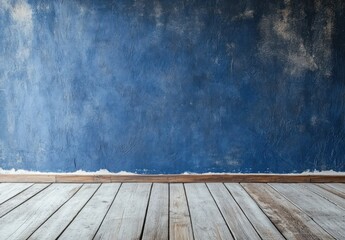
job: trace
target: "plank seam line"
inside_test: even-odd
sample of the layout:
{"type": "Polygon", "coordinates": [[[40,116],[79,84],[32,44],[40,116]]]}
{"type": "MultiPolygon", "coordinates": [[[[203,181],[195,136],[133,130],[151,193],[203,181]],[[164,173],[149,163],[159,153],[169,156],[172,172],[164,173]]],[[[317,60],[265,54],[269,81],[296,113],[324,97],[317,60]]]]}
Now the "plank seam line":
{"type": "Polygon", "coordinates": [[[168,240],[170,240],[170,183],[166,183],[168,184],[168,240]]]}
{"type": "MultiPolygon", "coordinates": [[[[117,190],[112,201],[103,218],[94,234],[95,235],[91,238],[93,239],[95,238],[104,221],[113,204],[119,192],[121,187],[122,187],[122,183],[120,183],[120,185],[117,190]]],[[[102,183],[101,185],[103,185],[102,183]]]]}
{"type": "Polygon", "coordinates": [[[318,226],[323,230],[331,237],[334,239],[336,239],[335,237],[321,226],[320,227],[319,223],[314,220],[314,218],[307,213],[300,207],[291,200],[286,196],[282,193],[280,192],[270,184],[267,185],[269,186],[280,195],[293,205],[300,210],[307,216],[318,226]]]}
{"type": "Polygon", "coordinates": [[[0,204],[1,205],[12,199],[18,195],[25,191],[34,185],[34,183],[32,183],[32,184],[22,190],[13,196],[2,202],[0,204]]]}
{"type": "Polygon", "coordinates": [[[0,217],[1,218],[5,216],[9,213],[14,210],[18,207],[20,206],[31,199],[32,198],[34,197],[41,192],[46,189],[50,186],[52,185],[52,183],[48,183],[48,185],[42,189],[40,190],[36,193],[30,197],[28,198],[24,201],[13,208],[1,216],[0,217]]]}
{"type": "MultiPolygon", "coordinates": [[[[258,231],[250,220],[245,212],[242,208],[238,203],[236,199],[234,197],[230,190],[226,187],[225,183],[222,183],[226,190],[227,190],[234,201],[240,209],[241,211],[247,219],[248,221],[251,225],[261,240],[262,239],[263,239],[261,235],[260,235],[258,231]]],[[[242,187],[241,185],[240,187],[242,187]]]]}
{"type": "Polygon", "coordinates": [[[58,211],[74,196],[77,194],[84,184],[80,184],[82,185],[77,189],[78,190],[74,192],[76,193],[73,193],[71,197],[69,197],[66,201],[62,203],[62,205],[57,208],[52,214],[39,225],[39,227],[38,227],[29,235],[27,239],[29,239],[42,225],[46,222],[58,211]]]}
{"type": "MultiPolygon", "coordinates": [[[[260,205],[250,194],[240,182],[240,185],[245,192],[250,196],[253,201],[254,201],[261,211],[267,218],[277,230],[281,235],[284,239],[288,240],[280,230],[274,223],[268,215],[267,217],[267,215],[260,205]]],[[[264,184],[268,184],[266,183],[261,183],[264,184]]]]}
{"type": "MultiPolygon", "coordinates": [[[[333,204],[337,207],[344,211],[345,209],[344,207],[340,206],[336,203],[334,202],[330,199],[314,191],[310,188],[309,188],[305,185],[302,184],[302,188],[303,187],[317,195],[321,197],[329,202],[333,204]]],[[[312,185],[314,185],[322,190],[326,191],[331,194],[336,196],[339,197],[339,196],[326,190],[327,189],[322,188],[315,184],[312,185]]]]}
{"type": "Polygon", "coordinates": [[[149,195],[147,202],[145,213],[145,215],[143,223],[140,235],[140,239],[144,238],[143,237],[144,232],[145,228],[145,227],[147,216],[148,211],[150,203],[152,191],[153,185],[153,183],[151,183],[149,195]]]}
{"type": "Polygon", "coordinates": [[[226,225],[231,235],[234,240],[238,240],[237,239],[234,235],[224,216],[221,210],[220,209],[219,205],[218,205],[216,200],[215,199],[208,186],[206,183],[204,183],[215,204],[224,221],[224,222],[226,225]]]}
{"type": "MultiPolygon", "coordinates": [[[[98,190],[100,188],[101,184],[100,184],[93,194],[91,196],[86,202],[79,210],[76,214],[68,224],[61,232],[58,236],[57,239],[63,234],[63,233],[70,225],[75,219],[86,205],[91,199],[98,190]]],[[[85,185],[84,183],[83,186],[85,185]]]]}
{"type": "Polygon", "coordinates": [[[185,188],[185,184],[183,182],[182,184],[184,191],[186,201],[189,215],[189,217],[191,225],[192,235],[194,240],[195,240],[194,232],[193,221],[192,223],[192,218],[190,210],[189,203],[186,190],[185,188]]]}

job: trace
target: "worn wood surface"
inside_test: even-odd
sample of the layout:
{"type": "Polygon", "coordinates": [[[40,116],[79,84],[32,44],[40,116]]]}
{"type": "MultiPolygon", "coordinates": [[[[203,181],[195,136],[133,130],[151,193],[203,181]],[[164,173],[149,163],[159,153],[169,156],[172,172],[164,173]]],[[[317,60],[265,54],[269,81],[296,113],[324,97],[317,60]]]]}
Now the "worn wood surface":
{"type": "Polygon", "coordinates": [[[185,185],[187,199],[189,206],[192,223],[193,230],[195,239],[226,239],[228,240],[233,239],[228,227],[214,201],[205,184],[203,183],[190,183],[185,185]]]}
{"type": "Polygon", "coordinates": [[[113,201],[115,196],[118,191],[120,184],[103,184],[96,192],[92,198],[84,207],[72,222],[68,226],[63,232],[58,239],[66,239],[70,240],[81,239],[85,240],[93,238],[102,222],[102,221],[113,201]]]}
{"type": "Polygon", "coordinates": [[[217,204],[224,218],[235,238],[236,239],[250,239],[254,240],[257,239],[261,239],[241,209],[233,198],[223,184],[219,183],[208,183],[207,185],[217,204]]]}
{"type": "Polygon", "coordinates": [[[192,228],[188,206],[188,205],[183,184],[179,183],[170,184],[170,206],[169,227],[170,231],[169,232],[171,240],[193,240],[193,235],[192,228]]]}
{"type": "Polygon", "coordinates": [[[142,239],[149,240],[155,240],[168,239],[168,235],[169,207],[169,188],[168,184],[157,183],[153,184],[148,210],[146,217],[146,220],[142,239]]]}
{"type": "Polygon", "coordinates": [[[266,184],[261,184],[243,184],[244,187],[260,206],[260,207],[271,220],[277,227],[284,236],[288,239],[330,239],[334,239],[328,234],[316,223],[306,214],[281,195],[275,190],[270,186],[266,184]]]}
{"type": "Polygon", "coordinates": [[[38,183],[34,184],[0,183],[1,196],[3,200],[0,204],[0,239],[163,239],[192,239],[338,239],[344,239],[345,214],[344,203],[345,185],[341,183],[316,184],[310,183],[211,183],[202,183],[87,183],[83,184],[75,183],[64,184],[60,183],[38,183]]]}
{"type": "Polygon", "coordinates": [[[345,210],[339,207],[333,203],[306,188],[301,185],[297,184],[271,184],[274,188],[306,213],[320,226],[324,229],[330,234],[334,237],[338,239],[344,239],[345,233],[345,210]]]}
{"type": "Polygon", "coordinates": [[[141,235],[144,223],[148,201],[150,194],[151,187],[151,183],[124,183],[121,188],[114,202],[106,216],[103,222],[94,239],[139,239],[141,235]]]}
{"type": "Polygon", "coordinates": [[[88,201],[99,187],[99,184],[85,184],[74,196],[55,213],[31,235],[29,239],[34,239],[38,240],[43,239],[56,239],[64,230],[88,201]]]}
{"type": "Polygon", "coordinates": [[[53,214],[58,208],[72,197],[81,186],[81,184],[55,184],[50,187],[44,190],[0,219],[0,235],[2,239],[11,239],[15,240],[20,239],[25,239],[29,237],[41,224],[53,214]]]}
{"type": "Polygon", "coordinates": [[[247,217],[262,239],[279,240],[283,240],[284,238],[267,216],[262,211],[257,204],[248,193],[244,190],[240,184],[236,183],[226,183],[225,185],[229,191],[247,217]]]}

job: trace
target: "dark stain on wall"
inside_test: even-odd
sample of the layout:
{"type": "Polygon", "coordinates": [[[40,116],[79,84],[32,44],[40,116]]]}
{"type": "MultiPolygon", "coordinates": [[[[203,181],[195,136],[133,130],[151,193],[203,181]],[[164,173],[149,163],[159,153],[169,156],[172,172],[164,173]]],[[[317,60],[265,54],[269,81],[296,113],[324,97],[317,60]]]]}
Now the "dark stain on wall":
{"type": "Polygon", "coordinates": [[[345,5],[343,0],[264,1],[252,0],[237,1],[233,0],[201,1],[186,0],[86,1],[0,0],[0,167],[44,171],[73,171],[81,169],[91,171],[102,169],[143,173],[220,172],[266,172],[285,173],[312,170],[330,170],[345,171],[345,5]]]}

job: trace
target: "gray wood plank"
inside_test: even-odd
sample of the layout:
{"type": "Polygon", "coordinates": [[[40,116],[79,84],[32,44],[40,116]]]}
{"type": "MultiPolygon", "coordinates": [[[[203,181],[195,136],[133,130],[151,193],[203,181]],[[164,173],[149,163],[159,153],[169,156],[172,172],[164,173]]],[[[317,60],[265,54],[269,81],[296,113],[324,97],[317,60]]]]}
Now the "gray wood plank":
{"type": "Polygon", "coordinates": [[[343,239],[345,235],[345,211],[334,204],[300,185],[301,184],[271,184],[273,187],[306,213],[316,222],[324,229],[334,237],[338,239],[343,239]]]}
{"type": "Polygon", "coordinates": [[[265,215],[256,203],[247,192],[243,189],[241,185],[237,183],[225,183],[225,185],[241,208],[253,226],[260,235],[262,239],[273,240],[283,240],[284,238],[274,225],[272,223],[269,218],[265,215]]]}
{"type": "Polygon", "coordinates": [[[322,188],[314,184],[308,183],[304,183],[306,184],[300,184],[305,187],[309,190],[315,193],[333,203],[345,210],[345,199],[322,188]]]}
{"type": "Polygon", "coordinates": [[[345,189],[343,190],[337,186],[339,185],[337,184],[318,184],[316,185],[338,196],[344,199],[345,199],[345,189]]]}
{"type": "Polygon", "coordinates": [[[2,184],[6,186],[5,188],[1,188],[0,193],[0,204],[4,203],[4,202],[20,193],[21,192],[33,185],[33,183],[12,183],[8,184],[2,184]]]}
{"type": "Polygon", "coordinates": [[[118,194],[115,199],[101,226],[94,239],[138,239],[140,238],[144,222],[151,187],[151,183],[124,183],[121,187],[118,194]]]}
{"type": "Polygon", "coordinates": [[[230,229],[233,234],[235,239],[261,239],[253,227],[250,222],[244,214],[225,186],[221,183],[207,183],[207,185],[216,202],[224,217],[230,229]]]}
{"type": "Polygon", "coordinates": [[[193,235],[190,216],[186,197],[184,189],[183,184],[178,183],[174,184],[170,184],[170,205],[169,238],[172,240],[193,240],[193,235]]]}
{"type": "Polygon", "coordinates": [[[16,240],[21,239],[26,239],[48,218],[78,190],[81,186],[81,184],[53,184],[41,192],[0,219],[0,235],[2,239],[12,239],[16,240]]]}
{"type": "Polygon", "coordinates": [[[345,184],[343,183],[330,183],[332,184],[327,184],[330,186],[334,188],[339,191],[344,193],[345,191],[345,184]]]}
{"type": "Polygon", "coordinates": [[[288,239],[334,239],[328,234],[307,215],[267,184],[249,184],[243,183],[242,185],[247,191],[254,200],[259,204],[261,208],[265,213],[277,227],[284,236],[288,239]]]}
{"type": "Polygon", "coordinates": [[[148,209],[145,222],[143,235],[142,239],[147,240],[161,240],[168,239],[168,234],[169,230],[168,226],[169,212],[169,185],[162,183],[153,183],[148,209]]]}
{"type": "Polygon", "coordinates": [[[76,216],[78,213],[92,196],[101,184],[84,184],[80,190],[65,204],[56,212],[42,225],[28,238],[31,239],[35,239],[39,240],[44,239],[56,239],[63,231],[76,216]]]}
{"type": "Polygon", "coordinates": [[[26,201],[41,191],[49,186],[51,184],[34,184],[34,185],[29,188],[28,188],[14,197],[0,205],[0,218],[26,201]]]}
{"type": "Polygon", "coordinates": [[[92,239],[100,225],[104,217],[111,205],[120,187],[120,183],[104,183],[100,187],[89,201],[79,213],[75,219],[71,223],[60,236],[59,239],[68,239],[72,240],[79,239],[83,240],[92,239]]]}
{"type": "Polygon", "coordinates": [[[189,184],[185,184],[185,188],[191,216],[192,222],[192,226],[194,234],[195,239],[233,239],[233,238],[227,226],[227,225],[220,212],[208,189],[204,183],[191,183],[189,184]]]}

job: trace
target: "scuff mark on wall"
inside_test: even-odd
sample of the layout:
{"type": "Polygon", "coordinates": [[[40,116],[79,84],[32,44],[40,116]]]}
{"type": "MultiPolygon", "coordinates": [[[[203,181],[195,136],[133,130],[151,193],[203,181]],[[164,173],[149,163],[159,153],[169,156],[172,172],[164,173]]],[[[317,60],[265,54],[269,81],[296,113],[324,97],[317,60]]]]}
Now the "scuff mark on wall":
{"type": "Polygon", "coordinates": [[[262,61],[271,63],[275,61],[279,61],[284,64],[284,69],[286,74],[290,74],[297,77],[309,71],[317,71],[321,73],[325,76],[331,75],[332,48],[331,44],[332,38],[332,26],[334,19],[334,12],[329,6],[324,9],[320,9],[320,0],[315,0],[316,12],[311,28],[313,41],[309,44],[313,45],[309,49],[305,44],[307,41],[305,33],[302,36],[301,25],[307,24],[305,9],[302,7],[292,12],[292,2],[289,0],[285,0],[283,8],[275,10],[269,11],[270,13],[262,17],[259,25],[262,38],[258,46],[260,55],[262,61]]]}

